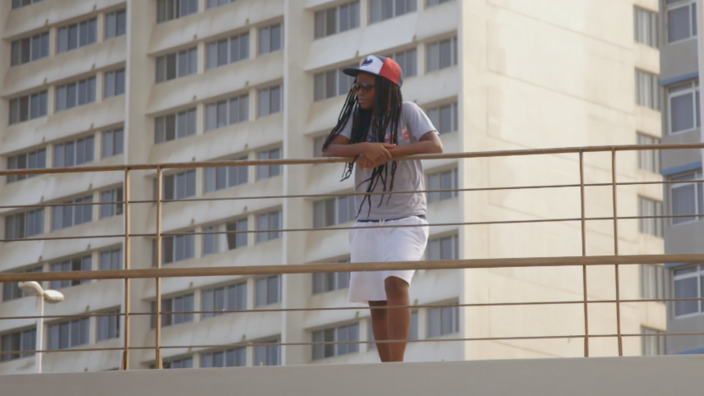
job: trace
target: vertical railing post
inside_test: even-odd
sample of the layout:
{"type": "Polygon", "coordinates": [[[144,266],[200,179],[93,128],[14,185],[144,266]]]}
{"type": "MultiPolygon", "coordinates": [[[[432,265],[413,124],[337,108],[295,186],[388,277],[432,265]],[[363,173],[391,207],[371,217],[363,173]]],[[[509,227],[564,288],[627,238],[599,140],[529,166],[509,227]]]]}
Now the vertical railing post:
{"type": "MultiPolygon", "coordinates": [[[[125,169],[123,192],[124,206],[123,210],[125,238],[124,241],[124,250],[123,254],[124,260],[124,269],[128,271],[131,267],[130,255],[131,257],[130,218],[130,196],[131,192],[130,185],[130,168],[125,169]]],[[[130,279],[125,277],[124,298],[124,350],[123,355],[122,370],[129,370],[130,337],[130,316],[131,308],[130,297],[131,293],[130,286],[130,279]]]]}
{"type": "MultiPolygon", "coordinates": [[[[163,179],[162,167],[157,167],[157,180],[156,225],[156,265],[157,269],[161,269],[162,257],[162,213],[163,179]]],[[[161,356],[161,312],[162,308],[161,293],[161,280],[158,276],[156,279],[156,308],[155,313],[156,317],[155,324],[155,369],[163,369],[163,364],[161,356]]]]}
{"type": "MultiPolygon", "coordinates": [[[[581,218],[581,222],[582,256],[586,256],[586,228],[585,205],[585,192],[584,169],[584,153],[580,149],[579,156],[580,186],[581,218]]],[[[585,338],[584,339],[584,356],[589,358],[589,341],[588,318],[587,266],[583,264],[583,289],[585,338]]]]}
{"type": "MultiPolygon", "coordinates": [[[[616,152],[615,147],[612,150],[612,186],[613,208],[614,245],[614,255],[619,256],[618,239],[618,222],[617,199],[616,152]]],[[[620,300],[620,282],[619,265],[615,263],[615,281],[616,303],[616,319],[618,342],[618,348],[619,356],[623,356],[623,341],[621,333],[621,323],[620,300]]]]}

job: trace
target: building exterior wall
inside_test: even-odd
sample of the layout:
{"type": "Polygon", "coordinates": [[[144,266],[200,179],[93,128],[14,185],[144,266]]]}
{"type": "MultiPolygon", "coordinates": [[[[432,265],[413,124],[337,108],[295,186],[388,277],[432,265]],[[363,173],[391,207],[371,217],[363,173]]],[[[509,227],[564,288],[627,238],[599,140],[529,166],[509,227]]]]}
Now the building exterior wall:
{"type": "MultiPolygon", "coordinates": [[[[67,22],[98,16],[98,43],[18,66],[0,63],[3,80],[0,90],[0,154],[5,168],[9,156],[46,146],[49,165],[55,144],[94,133],[96,141],[95,165],[187,162],[257,157],[259,151],[280,148],[285,158],[311,158],[315,138],[327,134],[337,119],[343,96],[314,101],[314,74],[360,62],[367,54],[386,54],[416,48],[418,76],[405,78],[403,97],[427,109],[458,102],[458,130],[440,135],[447,152],[476,151],[635,143],[636,129],[661,136],[660,113],[635,105],[633,75],[635,67],[658,73],[657,51],[634,43],[631,21],[635,4],[657,10],[656,1],[614,2],[609,0],[539,1],[530,5],[508,0],[458,0],[431,7],[418,0],[417,11],[370,25],[369,0],[360,1],[360,27],[314,40],[315,13],[345,1],[240,0],[211,10],[200,0],[198,13],[157,25],[156,1],[74,1],[69,5],[51,0],[14,10],[2,5],[3,59],[9,59],[11,41],[49,26],[53,47],[57,30],[67,22]],[[57,85],[96,74],[100,94],[105,73],[123,67],[127,68],[125,94],[58,113],[53,102],[57,85]],[[206,71],[207,43],[249,31],[249,59],[206,71]],[[249,120],[206,132],[206,106],[216,101],[249,94],[249,120]],[[9,101],[41,87],[49,88],[49,116],[8,126],[9,101]],[[155,145],[155,118],[193,108],[197,114],[195,135],[155,145]],[[157,57],[193,47],[197,48],[197,73],[156,84],[157,57]],[[457,65],[431,72],[426,61],[429,44],[455,37],[458,41],[457,65]],[[266,54],[257,53],[260,28],[283,22],[283,49],[266,54]],[[282,84],[283,111],[267,116],[258,116],[259,90],[282,84]],[[100,155],[102,132],[124,127],[124,154],[104,159],[100,155]],[[127,9],[127,35],[103,40],[106,12],[127,9]]],[[[412,304],[582,300],[582,268],[419,271],[413,280],[412,304]]],[[[163,328],[161,345],[211,345],[255,341],[309,342],[317,330],[359,322],[360,341],[368,341],[369,312],[362,306],[351,310],[228,314],[163,328]]],[[[574,222],[431,227],[431,238],[458,235],[460,258],[582,255],[580,223],[574,222]]],[[[460,192],[457,198],[429,204],[428,217],[435,224],[580,217],[579,189],[566,189],[460,192]]],[[[259,244],[250,233],[247,247],[204,256],[201,236],[195,238],[195,256],[168,267],[293,264],[339,260],[349,256],[346,230],[283,233],[281,238],[259,244]]],[[[457,168],[460,188],[580,183],[577,155],[541,156],[425,161],[426,174],[457,168]]],[[[584,333],[583,305],[461,308],[459,332],[441,338],[561,335],[584,333]]],[[[163,204],[163,232],[203,231],[206,227],[245,217],[253,231],[259,214],[282,210],[282,228],[313,227],[313,199],[266,199],[163,204]]],[[[248,183],[206,194],[204,169],[196,170],[196,198],[213,198],[342,193],[353,190],[352,180],[339,182],[342,164],[285,166],[282,175],[258,181],[256,169],[248,169],[248,183]]],[[[545,340],[415,343],[408,346],[407,361],[422,361],[583,356],[583,344],[578,340],[545,340]]],[[[0,185],[0,199],[6,205],[40,202],[56,203],[91,193],[97,203],[103,190],[121,185],[123,174],[116,172],[104,175],[74,174],[38,177],[0,185]]],[[[47,272],[51,262],[89,251],[96,270],[100,252],[122,246],[122,238],[0,243],[0,271],[17,271],[40,263],[47,272]]],[[[75,314],[123,307],[123,281],[95,281],[65,289],[66,302],[47,307],[47,315],[75,314]]],[[[346,289],[313,295],[311,275],[284,275],[281,284],[282,301],[267,308],[347,307],[346,289]]],[[[204,289],[246,281],[248,310],[255,308],[256,277],[162,279],[162,295],[168,298],[193,293],[195,310],[200,310],[204,289]]],[[[45,372],[115,369],[121,364],[119,351],[48,353],[43,360],[45,372]]],[[[641,326],[665,329],[664,307],[656,303],[622,304],[622,332],[639,333],[641,326]]],[[[281,365],[377,362],[376,352],[361,344],[358,353],[313,361],[310,346],[283,347],[281,365]]],[[[639,233],[637,221],[619,221],[619,254],[662,253],[662,239],[639,233]]],[[[90,223],[50,233],[51,209],[44,213],[48,236],[122,234],[124,216],[100,219],[97,205],[90,223]]],[[[586,254],[613,254],[613,222],[588,222],[586,254]]],[[[618,188],[618,215],[637,216],[638,195],[662,201],[662,192],[653,186],[618,188]]],[[[614,299],[613,268],[589,268],[589,299],[614,299]]],[[[615,334],[615,305],[594,303],[589,310],[590,334],[615,334]]],[[[616,164],[618,181],[657,181],[660,176],[638,169],[635,153],[619,152],[616,164]]],[[[157,293],[154,280],[134,280],[130,295],[133,312],[148,313],[157,293]]],[[[585,182],[611,182],[611,155],[585,154],[585,182]]],[[[588,188],[585,213],[590,217],[612,216],[611,189],[588,188]]],[[[154,233],[157,215],[153,204],[133,204],[130,231],[141,234],[154,233]]],[[[152,237],[133,237],[130,268],[152,268],[152,237]]],[[[156,172],[131,171],[132,200],[151,200],[156,172]]],[[[132,317],[131,343],[142,348],[155,343],[148,316],[132,317]]],[[[621,266],[621,299],[639,298],[639,275],[637,266],[621,266]]],[[[211,348],[163,349],[165,359],[193,356],[194,368],[211,348]]],[[[615,338],[590,340],[591,356],[617,355],[615,338]]],[[[22,298],[0,304],[2,316],[32,311],[32,299],[22,298]]],[[[26,358],[0,364],[2,373],[32,372],[34,359],[26,358]]],[[[154,350],[136,350],[131,353],[131,367],[148,368],[154,361],[154,350]]],[[[32,320],[0,321],[0,335],[33,326],[32,320]]],[[[428,339],[428,309],[418,309],[418,338],[428,339]]],[[[640,340],[633,337],[624,339],[624,354],[640,355],[640,340]]],[[[119,347],[121,338],[98,343],[93,335],[88,347],[119,347]]],[[[247,352],[248,365],[255,365],[252,349],[247,352]]]]}

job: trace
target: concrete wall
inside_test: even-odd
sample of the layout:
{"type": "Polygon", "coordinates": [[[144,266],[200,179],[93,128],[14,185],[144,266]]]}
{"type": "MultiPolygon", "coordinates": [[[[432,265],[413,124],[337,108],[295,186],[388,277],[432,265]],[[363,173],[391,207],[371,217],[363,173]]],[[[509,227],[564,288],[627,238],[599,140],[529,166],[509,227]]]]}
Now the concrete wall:
{"type": "Polygon", "coordinates": [[[469,394],[483,396],[520,394],[526,396],[565,395],[584,396],[599,395],[604,396],[681,394],[686,395],[699,394],[701,386],[699,375],[703,357],[695,356],[679,357],[564,359],[470,362],[338,365],[323,366],[259,367],[232,369],[142,371],[12,376],[0,376],[0,387],[9,394],[50,394],[60,396],[88,396],[97,393],[107,396],[139,394],[157,394],[180,395],[234,393],[245,396],[286,394],[311,396],[324,395],[356,396],[362,394],[384,395],[469,394]]]}

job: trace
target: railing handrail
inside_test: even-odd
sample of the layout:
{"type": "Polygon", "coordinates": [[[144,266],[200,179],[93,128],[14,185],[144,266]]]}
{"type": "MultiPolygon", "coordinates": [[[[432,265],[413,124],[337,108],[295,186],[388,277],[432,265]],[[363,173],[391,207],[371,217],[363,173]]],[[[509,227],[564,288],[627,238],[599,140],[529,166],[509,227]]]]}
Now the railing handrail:
{"type": "MultiPolygon", "coordinates": [[[[112,165],[106,166],[80,166],[68,168],[52,168],[9,170],[0,170],[0,176],[69,173],[83,173],[132,170],[183,169],[228,166],[284,165],[300,165],[349,162],[351,158],[333,157],[324,158],[292,159],[244,160],[228,160],[151,164],[112,165]]],[[[395,160],[404,160],[421,159],[425,160],[500,157],[535,155],[606,152],[620,151],[704,149],[704,143],[688,143],[686,144],[628,145],[593,146],[555,148],[486,151],[415,155],[395,158],[395,160]]]]}

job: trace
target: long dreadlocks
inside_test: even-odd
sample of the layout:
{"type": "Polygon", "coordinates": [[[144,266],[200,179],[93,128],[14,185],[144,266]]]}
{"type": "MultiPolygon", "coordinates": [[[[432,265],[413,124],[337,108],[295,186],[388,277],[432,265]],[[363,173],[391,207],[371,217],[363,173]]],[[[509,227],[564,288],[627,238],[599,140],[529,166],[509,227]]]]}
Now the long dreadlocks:
{"type": "MultiPolygon", "coordinates": [[[[403,98],[399,86],[379,75],[375,76],[376,97],[372,110],[365,111],[358,106],[356,93],[351,89],[338,118],[338,123],[333,129],[323,145],[323,152],[327,149],[331,143],[342,131],[352,117],[351,144],[359,143],[368,141],[384,143],[389,126],[391,133],[390,144],[398,144],[398,126],[402,111],[403,98]]],[[[389,178],[389,164],[385,163],[374,168],[370,177],[361,183],[369,182],[365,196],[357,212],[358,216],[365,202],[369,205],[367,212],[371,212],[371,194],[379,183],[382,183],[384,193],[393,190],[394,180],[397,167],[397,161],[391,161],[389,178]]],[[[352,173],[357,156],[352,161],[346,164],[342,180],[349,178],[352,173]]],[[[379,205],[383,202],[384,195],[383,193],[379,205]]]]}

